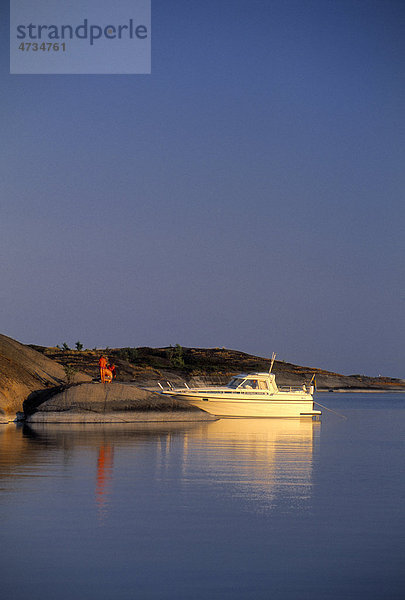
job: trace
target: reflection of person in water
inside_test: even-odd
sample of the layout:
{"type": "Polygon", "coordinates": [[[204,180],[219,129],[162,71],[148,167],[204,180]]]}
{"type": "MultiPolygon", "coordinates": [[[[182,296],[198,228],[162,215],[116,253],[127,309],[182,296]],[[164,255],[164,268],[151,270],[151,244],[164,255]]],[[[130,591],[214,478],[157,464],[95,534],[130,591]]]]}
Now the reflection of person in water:
{"type": "Polygon", "coordinates": [[[100,509],[104,508],[106,501],[108,483],[111,481],[113,467],[114,449],[112,445],[106,444],[100,447],[98,456],[97,465],[96,495],[96,502],[100,509]]]}

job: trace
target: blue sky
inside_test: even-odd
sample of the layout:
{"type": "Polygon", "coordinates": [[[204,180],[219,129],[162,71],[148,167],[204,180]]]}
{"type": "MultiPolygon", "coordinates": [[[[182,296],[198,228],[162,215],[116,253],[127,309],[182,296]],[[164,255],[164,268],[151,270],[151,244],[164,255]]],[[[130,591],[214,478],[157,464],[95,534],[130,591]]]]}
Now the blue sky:
{"type": "Polygon", "coordinates": [[[1,217],[0,222],[0,332],[26,343],[52,345],[81,340],[85,346],[226,346],[266,357],[275,350],[281,359],[343,372],[404,377],[404,87],[405,3],[392,1],[179,1],[152,1],[152,75],[9,75],[8,2],[1,2],[0,120],[2,135],[0,174],[1,217]]]}

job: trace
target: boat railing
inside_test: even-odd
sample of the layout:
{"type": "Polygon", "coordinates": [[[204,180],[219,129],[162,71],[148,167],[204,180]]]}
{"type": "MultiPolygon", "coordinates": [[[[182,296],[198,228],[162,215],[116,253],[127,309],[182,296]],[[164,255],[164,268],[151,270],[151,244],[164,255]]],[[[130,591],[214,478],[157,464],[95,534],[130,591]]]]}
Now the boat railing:
{"type": "Polygon", "coordinates": [[[299,392],[297,391],[304,392],[302,391],[306,392],[308,391],[306,387],[301,385],[302,386],[278,386],[279,391],[288,392],[299,392]]]}
{"type": "MultiPolygon", "coordinates": [[[[186,382],[179,383],[175,384],[169,381],[164,382],[163,386],[159,380],[157,383],[158,388],[163,391],[170,391],[174,390],[179,391],[186,391],[191,389],[205,391],[207,388],[204,386],[199,385],[190,387],[186,382]]],[[[207,391],[217,391],[225,389],[222,386],[214,387],[215,386],[210,386],[207,391]]]]}
{"type": "MultiPolygon", "coordinates": [[[[192,386],[192,389],[197,390],[201,393],[206,392],[213,392],[227,395],[230,394],[238,395],[240,394],[244,395],[248,394],[255,395],[271,394],[275,392],[272,391],[260,389],[232,388],[225,386],[209,386],[207,390],[206,386],[199,385],[195,386],[192,386]]],[[[278,391],[293,393],[302,392],[310,394],[311,390],[304,385],[299,386],[278,386],[278,391]]],[[[190,389],[189,385],[184,381],[182,386],[174,385],[170,381],[166,381],[167,388],[164,388],[159,381],[158,384],[159,388],[163,391],[170,391],[174,390],[179,391],[183,390],[185,392],[190,389]]]]}

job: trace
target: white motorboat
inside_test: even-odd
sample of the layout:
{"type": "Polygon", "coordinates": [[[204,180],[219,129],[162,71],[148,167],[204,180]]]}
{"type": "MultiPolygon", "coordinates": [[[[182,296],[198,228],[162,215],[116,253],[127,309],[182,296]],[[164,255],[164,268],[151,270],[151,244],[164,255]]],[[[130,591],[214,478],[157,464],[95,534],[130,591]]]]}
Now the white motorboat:
{"type": "Polygon", "coordinates": [[[161,393],[172,396],[185,401],[209,413],[219,417],[312,417],[321,415],[321,411],[314,409],[313,393],[314,389],[313,385],[297,387],[277,387],[275,376],[271,371],[274,360],[274,356],[269,373],[262,373],[240,374],[233,377],[227,386],[211,386],[203,388],[191,388],[186,385],[180,389],[169,385],[169,389],[165,389],[161,386],[161,393]]]}

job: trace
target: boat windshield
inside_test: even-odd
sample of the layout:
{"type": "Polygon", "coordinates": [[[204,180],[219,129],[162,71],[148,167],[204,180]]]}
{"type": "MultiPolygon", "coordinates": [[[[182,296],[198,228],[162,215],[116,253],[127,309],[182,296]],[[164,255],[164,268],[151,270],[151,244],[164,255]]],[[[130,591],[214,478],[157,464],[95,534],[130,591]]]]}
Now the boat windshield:
{"type": "Polygon", "coordinates": [[[236,389],[244,380],[241,378],[236,378],[238,377],[234,378],[228,383],[227,387],[229,388],[236,389]]]}

